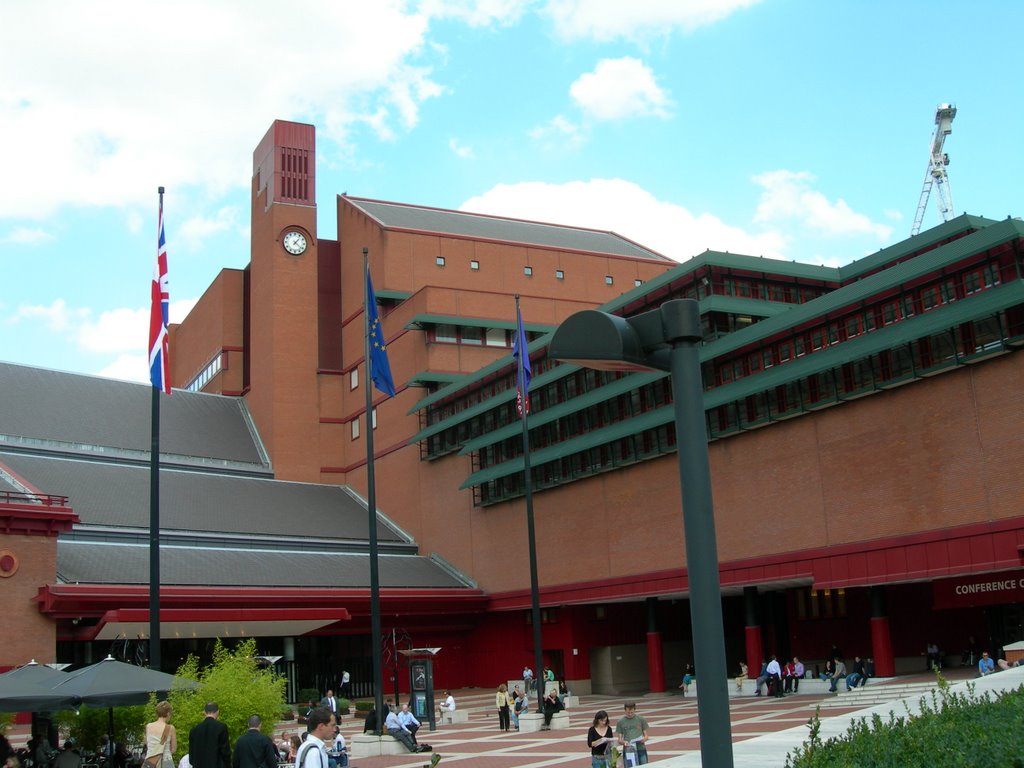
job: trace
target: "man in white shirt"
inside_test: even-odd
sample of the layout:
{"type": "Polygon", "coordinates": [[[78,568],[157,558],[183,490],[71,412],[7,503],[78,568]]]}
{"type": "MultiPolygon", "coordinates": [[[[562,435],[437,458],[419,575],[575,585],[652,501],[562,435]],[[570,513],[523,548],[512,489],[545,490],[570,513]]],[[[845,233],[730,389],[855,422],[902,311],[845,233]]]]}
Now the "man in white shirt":
{"type": "Polygon", "coordinates": [[[775,654],[772,654],[769,662],[766,668],[766,672],[768,679],[768,690],[772,692],[777,697],[783,696],[782,683],[782,670],[775,654]]]}
{"type": "Polygon", "coordinates": [[[441,719],[443,722],[443,716],[450,713],[452,716],[456,709],[456,704],[454,698],[448,690],[444,690],[443,695],[446,697],[440,708],[441,719]]]}
{"type": "Polygon", "coordinates": [[[413,741],[412,735],[409,731],[400,721],[396,712],[389,712],[385,724],[385,729],[389,735],[401,742],[411,752],[420,752],[424,749],[413,741]]]}
{"type": "Polygon", "coordinates": [[[350,671],[344,670],[342,674],[340,689],[339,694],[342,698],[351,699],[350,682],[350,671]]]}
{"type": "Polygon", "coordinates": [[[416,732],[420,727],[420,723],[409,709],[408,704],[402,703],[401,710],[397,713],[397,717],[402,726],[409,732],[414,743],[418,743],[416,737],[416,732]]]}
{"type": "Polygon", "coordinates": [[[313,709],[308,718],[307,723],[308,733],[306,739],[297,751],[296,757],[295,768],[329,768],[329,759],[325,743],[333,737],[336,724],[334,714],[322,707],[313,709]]]}

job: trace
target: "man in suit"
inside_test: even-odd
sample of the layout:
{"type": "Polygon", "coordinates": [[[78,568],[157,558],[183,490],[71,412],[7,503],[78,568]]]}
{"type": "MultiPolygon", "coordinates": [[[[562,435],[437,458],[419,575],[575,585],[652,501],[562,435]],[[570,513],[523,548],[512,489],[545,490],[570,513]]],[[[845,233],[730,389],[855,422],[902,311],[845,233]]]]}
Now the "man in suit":
{"type": "Polygon", "coordinates": [[[340,723],[340,717],[338,716],[337,699],[335,698],[333,690],[329,689],[326,693],[326,696],[321,700],[320,705],[321,707],[326,709],[336,717],[336,721],[340,723]]]}
{"type": "Polygon", "coordinates": [[[227,727],[219,721],[219,708],[216,702],[208,702],[204,708],[205,718],[191,729],[189,736],[189,759],[191,768],[231,768],[231,757],[227,727]]]}
{"type": "Polygon", "coordinates": [[[260,732],[261,720],[259,715],[253,714],[248,721],[248,729],[236,742],[232,755],[232,768],[277,768],[279,755],[270,738],[260,732]]]}

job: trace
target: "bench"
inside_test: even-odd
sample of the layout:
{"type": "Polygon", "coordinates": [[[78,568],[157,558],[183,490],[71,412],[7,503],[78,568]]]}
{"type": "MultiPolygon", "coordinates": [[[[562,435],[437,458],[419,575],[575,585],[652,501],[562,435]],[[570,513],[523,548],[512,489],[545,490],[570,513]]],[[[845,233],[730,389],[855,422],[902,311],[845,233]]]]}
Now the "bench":
{"type": "Polygon", "coordinates": [[[350,756],[352,760],[374,757],[402,755],[410,754],[405,745],[390,735],[377,736],[373,734],[354,734],[350,740],[350,756]]]}
{"type": "MultiPolygon", "coordinates": [[[[561,730],[570,728],[570,720],[568,712],[564,711],[559,711],[552,716],[550,727],[551,730],[561,730]]],[[[542,718],[543,723],[543,715],[542,718]]]]}
{"type": "Polygon", "coordinates": [[[544,715],[531,712],[519,715],[519,733],[528,733],[540,731],[544,721],[544,715]]]}
{"type": "Polygon", "coordinates": [[[469,714],[467,710],[461,710],[457,709],[453,712],[451,712],[446,710],[442,712],[442,723],[448,724],[463,723],[469,723],[469,714]]]}

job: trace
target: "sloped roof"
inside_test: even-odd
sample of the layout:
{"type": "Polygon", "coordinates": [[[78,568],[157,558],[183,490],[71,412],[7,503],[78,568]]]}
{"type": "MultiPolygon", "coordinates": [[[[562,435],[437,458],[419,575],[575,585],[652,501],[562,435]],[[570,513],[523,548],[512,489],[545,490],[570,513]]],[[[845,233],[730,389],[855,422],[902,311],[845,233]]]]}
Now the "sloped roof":
{"type": "MultiPolygon", "coordinates": [[[[161,580],[162,585],[236,587],[309,587],[326,586],[350,588],[369,588],[369,557],[367,553],[222,549],[163,545],[160,550],[161,580]]],[[[107,543],[68,540],[59,542],[57,569],[59,580],[65,583],[110,584],[149,584],[149,546],[142,543],[107,543]]],[[[465,584],[429,558],[412,555],[380,554],[379,559],[379,583],[382,588],[465,588],[465,584]]]]}
{"type": "MultiPolygon", "coordinates": [[[[51,449],[74,453],[135,454],[148,457],[151,444],[151,388],[147,385],[0,362],[0,435],[12,443],[49,443],[51,449]]],[[[160,449],[165,462],[225,465],[231,463],[250,465],[250,470],[266,472],[269,468],[243,401],[237,398],[175,390],[171,396],[161,398],[160,449]]]]}
{"type": "MultiPolygon", "coordinates": [[[[250,537],[291,536],[330,539],[365,540],[368,535],[366,506],[347,487],[279,481],[271,479],[173,469],[160,469],[161,528],[165,531],[183,531],[204,534],[243,534],[250,537]]],[[[149,529],[149,467],[141,464],[124,464],[58,456],[32,455],[0,451],[0,467],[5,466],[41,492],[67,496],[83,526],[104,526],[149,529]]],[[[405,540],[382,524],[377,525],[381,542],[405,540]]]]}
{"type": "Polygon", "coordinates": [[[515,219],[443,209],[356,198],[345,196],[346,200],[387,228],[443,234],[593,253],[642,258],[668,262],[674,261],[613,232],[515,219]]]}

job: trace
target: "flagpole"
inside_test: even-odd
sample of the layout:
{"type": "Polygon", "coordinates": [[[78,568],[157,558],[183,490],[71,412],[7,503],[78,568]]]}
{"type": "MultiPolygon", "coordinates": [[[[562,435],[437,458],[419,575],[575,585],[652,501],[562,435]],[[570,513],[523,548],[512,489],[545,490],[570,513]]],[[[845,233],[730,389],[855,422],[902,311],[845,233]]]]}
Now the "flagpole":
{"type": "MultiPolygon", "coordinates": [[[[159,475],[160,395],[162,391],[153,385],[151,404],[151,445],[150,468],[150,529],[149,533],[150,553],[149,592],[149,647],[150,669],[161,671],[159,597],[160,587],[160,546],[159,475]]],[[[159,258],[159,239],[162,235],[162,217],[164,186],[158,187],[160,230],[158,234],[158,260],[159,258]]]]}
{"type": "Polygon", "coordinates": [[[362,248],[364,263],[364,286],[365,366],[365,408],[367,464],[367,495],[370,561],[371,625],[372,663],[376,718],[376,734],[383,733],[383,696],[380,605],[375,485],[372,402],[373,374],[371,361],[368,248],[362,248]]]}
{"type": "Polygon", "coordinates": [[[528,407],[528,384],[525,380],[525,360],[528,353],[520,311],[520,295],[515,295],[517,323],[516,335],[518,348],[516,382],[521,404],[519,408],[522,431],[522,448],[524,463],[524,487],[528,534],[529,561],[531,584],[531,606],[535,657],[534,661],[535,669],[534,679],[537,683],[537,712],[541,713],[544,694],[543,675],[543,656],[535,529],[532,492],[532,479],[527,421],[528,407]]]}

